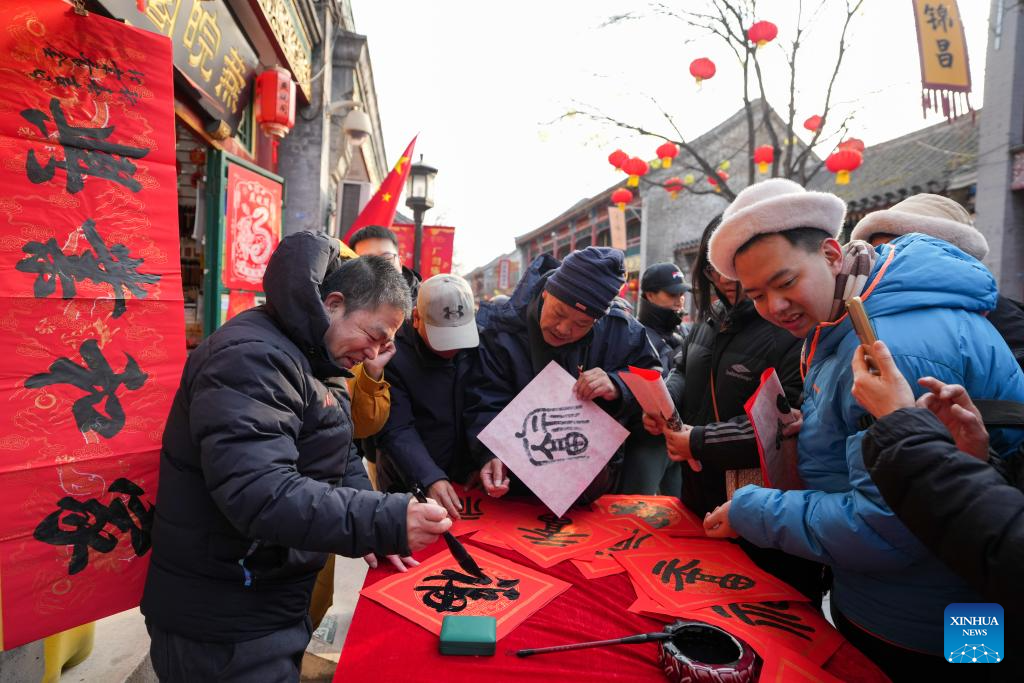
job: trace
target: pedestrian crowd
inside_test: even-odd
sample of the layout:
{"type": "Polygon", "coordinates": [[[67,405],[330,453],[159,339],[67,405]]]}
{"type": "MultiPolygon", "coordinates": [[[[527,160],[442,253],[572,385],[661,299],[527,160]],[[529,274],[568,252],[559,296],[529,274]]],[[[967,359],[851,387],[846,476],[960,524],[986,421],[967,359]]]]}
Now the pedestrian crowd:
{"type": "Polygon", "coordinates": [[[151,564],[142,601],[155,671],[161,681],[298,681],[303,652],[331,600],[335,554],[406,570],[463,512],[455,484],[480,488],[493,498],[531,493],[477,437],[548,364],[555,363],[575,378],[575,397],[592,401],[631,433],[578,499],[584,505],[607,493],[674,495],[703,519],[708,537],[734,539],[758,566],[797,588],[828,615],[839,631],[893,680],[944,680],[943,613],[949,603],[999,602],[1006,612],[1008,661],[986,670],[991,680],[1022,680],[1024,587],[1024,306],[1000,294],[983,260],[989,248],[963,208],[944,196],[922,194],[866,216],[840,244],[846,204],[838,197],[774,178],[748,187],[705,229],[687,279],[674,263],[653,264],[643,274],[637,316],[620,296],[625,280],[623,252],[593,245],[558,260],[545,253],[528,265],[510,298],[477,304],[466,280],[446,273],[422,281],[400,262],[396,236],[385,227],[364,227],[345,245],[327,235],[302,232],[283,238],[265,273],[266,303],[236,316],[205,340],[188,358],[164,432],[151,564]],[[784,491],[764,486],[756,433],[743,407],[772,367],[798,419],[783,434],[795,443],[802,488],[784,491]],[[660,369],[683,426],[674,430],[662,415],[645,414],[618,373],[630,367],[660,369]],[[845,302],[860,296],[879,342],[864,345],[852,325],[845,302]],[[681,323],[689,300],[692,324],[681,323]],[[428,502],[409,495],[418,486],[428,502]]]}

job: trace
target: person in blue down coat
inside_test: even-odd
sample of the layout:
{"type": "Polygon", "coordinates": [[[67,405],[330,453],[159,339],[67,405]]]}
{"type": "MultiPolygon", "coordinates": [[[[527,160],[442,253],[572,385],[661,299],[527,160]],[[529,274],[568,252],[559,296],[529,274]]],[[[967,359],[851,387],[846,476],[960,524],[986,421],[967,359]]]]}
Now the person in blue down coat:
{"type": "MultiPolygon", "coordinates": [[[[617,373],[631,365],[643,368],[659,368],[658,357],[643,326],[613,302],[624,281],[624,259],[622,251],[605,247],[589,247],[570,253],[561,264],[547,254],[537,257],[525,272],[509,301],[499,306],[482,306],[476,317],[481,334],[477,365],[471,374],[466,397],[466,423],[471,452],[480,470],[481,485],[490,496],[508,494],[510,482],[503,465],[476,437],[552,360],[577,379],[575,390],[577,398],[590,399],[621,423],[639,414],[639,406],[617,373]]],[[[613,489],[622,458],[618,454],[596,477],[582,498],[588,501],[613,489]]]]}
{"type": "MultiPolygon", "coordinates": [[[[834,238],[842,224],[846,204],[832,194],[808,192],[789,180],[774,179],[745,188],[729,208],[710,245],[710,261],[722,274],[738,279],[763,317],[805,339],[801,363],[804,379],[803,425],[799,437],[799,470],[807,490],[783,491],[746,486],[704,521],[711,536],[741,535],[751,542],[829,564],[833,567],[832,615],[841,632],[868,636],[873,644],[869,656],[896,680],[943,675],[943,615],[946,604],[985,601],[925,548],[888,507],[867,472],[860,443],[871,418],[852,396],[851,357],[860,343],[842,306],[850,296],[861,295],[878,337],[886,341],[902,374],[913,377],[933,376],[942,382],[960,384],[974,397],[1016,401],[1024,400],[1024,377],[1005,343],[982,314],[996,306],[995,280],[980,262],[948,243],[915,232],[875,250],[860,240],[841,248],[834,238]]],[[[997,453],[1010,454],[1024,437],[1020,431],[993,431],[992,444],[997,453]]]]}

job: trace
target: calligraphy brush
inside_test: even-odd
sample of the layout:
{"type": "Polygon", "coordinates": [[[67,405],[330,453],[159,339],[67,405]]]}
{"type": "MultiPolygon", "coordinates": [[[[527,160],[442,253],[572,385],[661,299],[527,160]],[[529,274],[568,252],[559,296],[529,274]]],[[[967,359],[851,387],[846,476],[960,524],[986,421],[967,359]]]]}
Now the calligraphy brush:
{"type": "Polygon", "coordinates": [[[533,655],[598,647],[609,645],[630,644],[659,641],[671,639],[675,633],[664,631],[644,633],[618,638],[569,644],[539,648],[521,649],[515,652],[517,657],[525,657],[533,655]]]}
{"type": "MultiPolygon", "coordinates": [[[[444,539],[447,544],[452,555],[462,569],[474,576],[482,578],[486,576],[480,567],[468,552],[464,545],[452,535],[450,531],[445,531],[443,534],[444,539]]],[[[418,483],[412,486],[412,492],[415,498],[421,503],[426,503],[429,501],[418,483]]]]}

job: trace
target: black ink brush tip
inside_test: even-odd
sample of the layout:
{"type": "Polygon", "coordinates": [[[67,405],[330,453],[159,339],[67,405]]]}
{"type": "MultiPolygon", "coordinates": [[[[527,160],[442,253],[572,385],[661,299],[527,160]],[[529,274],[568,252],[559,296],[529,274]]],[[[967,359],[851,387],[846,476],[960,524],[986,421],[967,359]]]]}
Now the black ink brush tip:
{"type": "MultiPolygon", "coordinates": [[[[462,569],[468,573],[481,578],[485,578],[485,574],[468,552],[463,544],[452,535],[450,531],[445,531],[443,536],[454,558],[462,569]]],[[[415,484],[412,487],[413,496],[421,503],[427,503],[428,499],[419,484],[415,484]]]]}

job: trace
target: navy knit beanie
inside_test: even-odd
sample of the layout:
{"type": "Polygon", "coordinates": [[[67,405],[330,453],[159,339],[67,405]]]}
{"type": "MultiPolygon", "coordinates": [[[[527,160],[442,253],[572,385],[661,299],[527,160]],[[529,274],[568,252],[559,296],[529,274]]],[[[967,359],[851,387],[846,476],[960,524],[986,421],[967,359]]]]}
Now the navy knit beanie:
{"type": "Polygon", "coordinates": [[[624,261],[623,252],[617,249],[593,246],[570,253],[548,279],[545,290],[566,304],[572,306],[596,319],[605,315],[615,297],[624,283],[624,261]]]}

